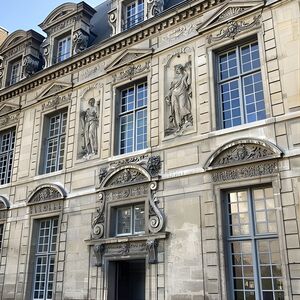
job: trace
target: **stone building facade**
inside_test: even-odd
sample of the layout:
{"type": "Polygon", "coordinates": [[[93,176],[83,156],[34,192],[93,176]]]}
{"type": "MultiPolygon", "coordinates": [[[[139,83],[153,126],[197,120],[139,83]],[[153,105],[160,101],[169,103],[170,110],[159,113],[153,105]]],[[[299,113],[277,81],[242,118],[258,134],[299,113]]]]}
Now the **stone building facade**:
{"type": "Polygon", "coordinates": [[[45,37],[33,31],[18,30],[7,37],[0,47],[0,299],[183,300],[217,299],[300,300],[300,104],[299,81],[300,6],[298,0],[195,0],[191,1],[165,0],[109,0],[94,8],[83,2],[78,4],[66,3],[53,10],[41,24],[45,37]]]}

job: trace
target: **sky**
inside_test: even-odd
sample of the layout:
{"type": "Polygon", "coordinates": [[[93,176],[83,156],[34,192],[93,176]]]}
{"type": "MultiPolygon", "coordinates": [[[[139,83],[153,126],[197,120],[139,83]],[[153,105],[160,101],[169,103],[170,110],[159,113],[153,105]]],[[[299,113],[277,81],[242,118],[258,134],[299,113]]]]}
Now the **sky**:
{"type": "MultiPolygon", "coordinates": [[[[20,29],[27,30],[32,29],[42,34],[44,34],[38,26],[48,15],[48,14],[58,6],[66,2],[73,2],[78,3],[82,0],[0,0],[0,26],[7,30],[10,34],[16,30],[20,29]]],[[[86,3],[93,7],[97,6],[105,0],[85,0],[86,3]]]]}

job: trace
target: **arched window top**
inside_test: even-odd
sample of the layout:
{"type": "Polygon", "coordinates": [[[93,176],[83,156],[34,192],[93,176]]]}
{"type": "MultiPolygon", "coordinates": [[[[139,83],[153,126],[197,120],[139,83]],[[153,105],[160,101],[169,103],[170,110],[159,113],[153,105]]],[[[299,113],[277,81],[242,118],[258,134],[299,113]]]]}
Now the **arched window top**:
{"type": "Polygon", "coordinates": [[[282,155],[282,151],[278,147],[271,143],[271,142],[254,138],[247,138],[243,139],[234,140],[222,146],[215,151],[209,158],[203,168],[207,170],[221,168],[229,166],[238,165],[246,163],[276,158],[280,157],[282,155]]]}
{"type": "Polygon", "coordinates": [[[7,198],[3,196],[0,195],[0,210],[6,210],[10,208],[10,204],[7,198]]]}
{"type": "Polygon", "coordinates": [[[55,184],[44,184],[39,186],[33,191],[32,191],[28,198],[27,205],[56,200],[60,200],[66,198],[67,194],[63,187],[59,185],[55,184]]]}
{"type": "Polygon", "coordinates": [[[129,164],[122,166],[106,174],[105,175],[101,183],[100,188],[107,189],[113,188],[126,185],[146,182],[150,182],[151,180],[151,176],[147,170],[140,166],[138,165],[129,164]]]}

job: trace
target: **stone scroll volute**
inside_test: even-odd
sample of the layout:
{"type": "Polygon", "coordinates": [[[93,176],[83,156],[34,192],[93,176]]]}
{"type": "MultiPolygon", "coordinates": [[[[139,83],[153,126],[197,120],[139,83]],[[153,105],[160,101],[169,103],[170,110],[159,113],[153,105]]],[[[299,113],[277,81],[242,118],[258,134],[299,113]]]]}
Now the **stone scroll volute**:
{"type": "Polygon", "coordinates": [[[189,46],[176,51],[168,56],[165,61],[164,72],[164,89],[165,135],[166,136],[174,135],[172,136],[180,135],[194,127],[193,126],[194,120],[193,111],[195,108],[193,90],[192,58],[193,50],[189,46]]]}

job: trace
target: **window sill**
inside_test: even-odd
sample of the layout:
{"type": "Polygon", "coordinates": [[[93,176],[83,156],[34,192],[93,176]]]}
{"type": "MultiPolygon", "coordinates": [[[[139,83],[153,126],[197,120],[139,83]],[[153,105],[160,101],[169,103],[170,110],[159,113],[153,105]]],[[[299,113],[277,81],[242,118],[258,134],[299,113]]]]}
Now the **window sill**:
{"type": "Polygon", "coordinates": [[[65,170],[63,169],[58,171],[42,174],[41,174],[34,176],[33,180],[36,180],[43,179],[55,176],[61,175],[65,173],[65,170]]]}

